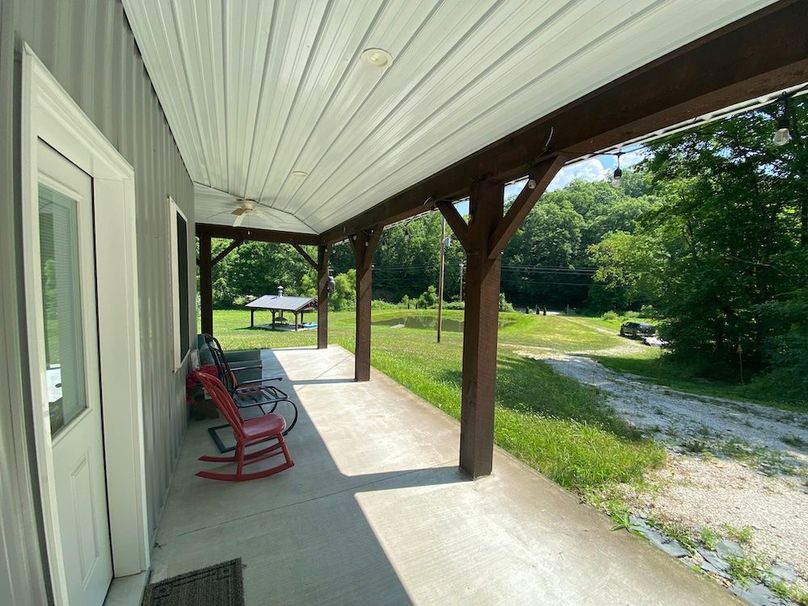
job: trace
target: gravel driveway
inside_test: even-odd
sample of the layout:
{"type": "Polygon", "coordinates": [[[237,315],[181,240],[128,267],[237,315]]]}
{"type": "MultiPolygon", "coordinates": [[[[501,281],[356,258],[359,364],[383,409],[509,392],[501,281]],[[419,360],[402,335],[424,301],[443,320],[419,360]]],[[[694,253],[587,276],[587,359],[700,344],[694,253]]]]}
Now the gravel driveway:
{"type": "Polygon", "coordinates": [[[803,581],[808,580],[808,414],[791,412],[751,403],[684,393],[642,381],[639,377],[613,372],[587,357],[534,351],[518,351],[521,356],[544,360],[558,372],[599,389],[618,415],[664,445],[669,452],[668,464],[656,474],[659,490],[632,496],[638,512],[685,524],[691,528],[752,527],[751,549],[773,561],[794,567],[803,581]]]}

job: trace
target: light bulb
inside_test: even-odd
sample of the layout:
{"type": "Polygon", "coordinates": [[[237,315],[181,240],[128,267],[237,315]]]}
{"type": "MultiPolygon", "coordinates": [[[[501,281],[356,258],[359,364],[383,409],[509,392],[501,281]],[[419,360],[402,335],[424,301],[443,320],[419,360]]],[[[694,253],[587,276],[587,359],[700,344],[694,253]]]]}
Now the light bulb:
{"type": "Polygon", "coordinates": [[[616,188],[620,187],[622,182],[622,170],[618,167],[614,172],[613,177],[611,183],[616,188]]]}
{"type": "Polygon", "coordinates": [[[777,129],[772,140],[775,146],[783,146],[789,143],[792,137],[789,128],[789,101],[788,96],[782,96],[782,113],[777,121],[777,129]]]}
{"type": "Polygon", "coordinates": [[[788,127],[779,127],[776,131],[773,137],[773,143],[778,146],[783,146],[787,144],[791,141],[791,135],[788,127]]]}

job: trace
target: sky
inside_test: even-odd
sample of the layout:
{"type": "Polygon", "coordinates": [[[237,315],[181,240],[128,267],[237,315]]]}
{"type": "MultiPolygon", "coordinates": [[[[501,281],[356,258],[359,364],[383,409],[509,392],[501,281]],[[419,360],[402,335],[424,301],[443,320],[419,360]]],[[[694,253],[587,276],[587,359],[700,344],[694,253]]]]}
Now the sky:
{"type": "MultiPolygon", "coordinates": [[[[616,157],[612,155],[600,155],[563,168],[548,186],[547,191],[552,191],[563,188],[574,180],[579,179],[590,182],[608,180],[616,166],[616,157]]],[[[622,168],[629,168],[641,162],[645,157],[645,151],[642,147],[623,153],[620,164],[622,168]]],[[[515,196],[520,192],[525,181],[517,181],[505,187],[505,199],[515,196]]],[[[468,214],[468,200],[463,200],[457,204],[458,211],[464,215],[468,214]]]]}

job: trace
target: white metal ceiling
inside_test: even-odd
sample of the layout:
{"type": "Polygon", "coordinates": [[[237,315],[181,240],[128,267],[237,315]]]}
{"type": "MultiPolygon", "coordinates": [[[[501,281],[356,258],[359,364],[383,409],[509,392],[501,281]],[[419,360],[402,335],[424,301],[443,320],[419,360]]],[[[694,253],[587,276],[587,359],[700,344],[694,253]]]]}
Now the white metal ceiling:
{"type": "Polygon", "coordinates": [[[622,75],[686,43],[771,3],[767,0],[272,0],[124,0],[124,5],[149,72],[192,178],[197,183],[195,221],[232,224],[236,198],[258,199],[266,212],[246,218],[244,226],[318,233],[340,223],[487,144],[622,75]],[[362,50],[371,47],[385,48],[394,58],[387,68],[372,67],[361,60],[362,50]]]}

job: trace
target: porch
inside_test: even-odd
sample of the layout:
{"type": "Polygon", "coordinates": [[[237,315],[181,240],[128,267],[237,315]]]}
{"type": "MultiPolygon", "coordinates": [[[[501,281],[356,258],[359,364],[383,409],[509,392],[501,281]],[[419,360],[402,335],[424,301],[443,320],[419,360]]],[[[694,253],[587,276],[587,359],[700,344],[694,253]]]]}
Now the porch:
{"type": "Polygon", "coordinates": [[[244,483],[216,483],[193,476],[206,464],[196,461],[200,454],[216,452],[206,428],[216,421],[193,423],[189,428],[152,552],[152,582],[229,559],[242,557],[246,604],[392,603],[703,604],[736,603],[719,586],[701,579],[639,538],[610,530],[609,520],[497,448],[493,475],[472,482],[456,467],[460,425],[381,373],[372,370],[370,382],[354,382],[354,356],[337,345],[326,349],[298,348],[262,352],[266,376],[284,375],[284,387],[300,405],[301,420],[287,438],[296,466],[272,478],[244,483]]]}

